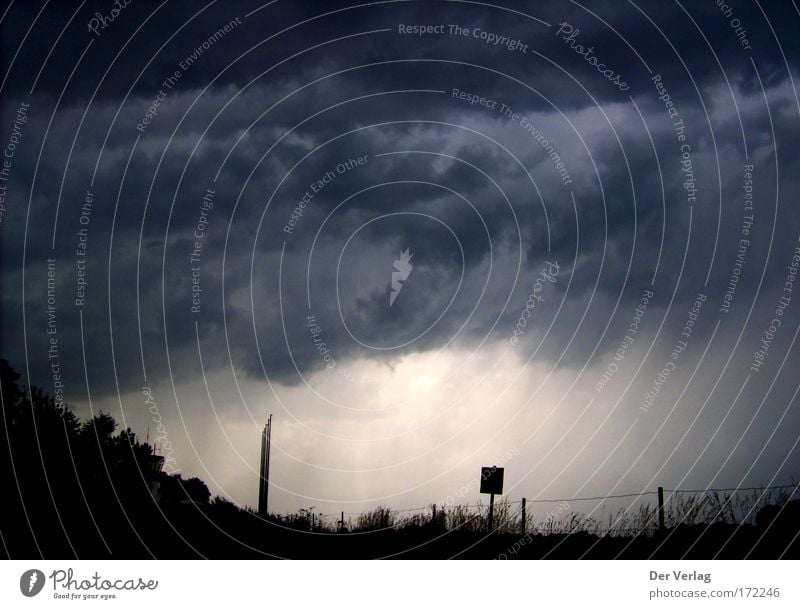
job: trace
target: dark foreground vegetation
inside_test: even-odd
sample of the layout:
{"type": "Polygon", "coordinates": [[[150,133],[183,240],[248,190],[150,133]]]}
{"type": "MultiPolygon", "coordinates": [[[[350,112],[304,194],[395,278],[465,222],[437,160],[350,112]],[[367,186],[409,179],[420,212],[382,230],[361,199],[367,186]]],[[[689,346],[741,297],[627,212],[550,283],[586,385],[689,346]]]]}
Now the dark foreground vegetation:
{"type": "Polygon", "coordinates": [[[796,489],[733,495],[709,493],[669,501],[664,529],[657,529],[657,513],[649,506],[640,506],[635,512],[589,517],[555,508],[542,520],[529,511],[525,522],[509,502],[500,502],[495,511],[496,531],[487,535],[485,509],[462,506],[433,506],[424,513],[406,515],[384,508],[340,521],[303,510],[291,516],[271,516],[266,520],[221,498],[212,499],[204,481],[164,473],[162,459],[130,429],[118,430],[114,418],[101,413],[82,423],[72,412],[35,388],[24,390],[18,386],[19,376],[1,358],[2,416],[0,423],[0,476],[2,509],[0,517],[0,552],[7,558],[311,558],[592,558],[755,558],[800,558],[800,501],[796,500],[796,489]]]}

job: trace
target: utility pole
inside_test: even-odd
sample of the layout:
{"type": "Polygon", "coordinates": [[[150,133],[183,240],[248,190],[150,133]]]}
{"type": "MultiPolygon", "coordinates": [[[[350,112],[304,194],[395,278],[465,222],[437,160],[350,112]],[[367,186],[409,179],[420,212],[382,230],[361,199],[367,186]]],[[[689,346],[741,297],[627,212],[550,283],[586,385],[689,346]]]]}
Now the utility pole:
{"type": "Polygon", "coordinates": [[[258,510],[259,515],[266,518],[268,514],[269,469],[270,461],[271,437],[271,430],[272,414],[270,414],[262,434],[259,489],[258,510]]]}

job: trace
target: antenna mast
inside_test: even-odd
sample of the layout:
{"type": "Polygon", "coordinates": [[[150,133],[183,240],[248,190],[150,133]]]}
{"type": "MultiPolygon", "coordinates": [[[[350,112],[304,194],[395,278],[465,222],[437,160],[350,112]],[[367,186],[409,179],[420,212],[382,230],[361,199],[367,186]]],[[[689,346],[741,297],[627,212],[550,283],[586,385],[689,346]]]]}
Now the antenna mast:
{"type": "Polygon", "coordinates": [[[261,458],[260,463],[259,493],[258,500],[258,512],[260,516],[265,517],[268,515],[269,468],[270,462],[271,434],[272,414],[270,414],[262,434],[261,458]]]}

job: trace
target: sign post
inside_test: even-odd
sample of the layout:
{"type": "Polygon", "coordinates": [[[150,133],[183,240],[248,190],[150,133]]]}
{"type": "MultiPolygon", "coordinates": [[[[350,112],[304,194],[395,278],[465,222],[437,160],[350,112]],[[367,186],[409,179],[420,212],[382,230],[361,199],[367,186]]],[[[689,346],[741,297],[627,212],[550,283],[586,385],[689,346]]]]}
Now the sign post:
{"type": "Polygon", "coordinates": [[[502,494],[503,488],[504,468],[499,468],[495,466],[481,468],[481,478],[480,493],[485,494],[490,494],[490,498],[488,522],[488,529],[490,533],[493,531],[493,518],[494,498],[495,494],[502,494]]]}

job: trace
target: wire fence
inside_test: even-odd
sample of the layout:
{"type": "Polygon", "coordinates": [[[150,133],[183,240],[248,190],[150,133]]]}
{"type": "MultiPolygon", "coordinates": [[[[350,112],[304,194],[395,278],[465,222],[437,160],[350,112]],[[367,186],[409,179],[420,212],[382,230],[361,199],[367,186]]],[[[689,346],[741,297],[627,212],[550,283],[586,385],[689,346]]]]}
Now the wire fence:
{"type": "MultiPolygon", "coordinates": [[[[708,493],[761,492],[788,489],[800,490],[800,483],[770,486],[693,489],[663,489],[664,494],[686,494],[697,495],[708,493]]],[[[636,493],[564,498],[525,499],[526,504],[573,503],[591,501],[603,501],[613,499],[621,499],[652,496],[659,494],[657,490],[636,493]]],[[[419,512],[432,509],[430,508],[437,503],[432,503],[422,506],[399,509],[392,509],[393,512],[400,513],[419,512]]],[[[459,504],[460,506],[479,509],[484,507],[488,504],[479,502],[474,504],[459,504]]],[[[343,513],[350,516],[363,514],[364,510],[355,512],[345,511],[343,513]]],[[[514,501],[508,500],[508,505],[522,505],[523,499],[514,501]]],[[[341,512],[336,513],[317,513],[323,516],[339,516],[341,512]]]]}
{"type": "MultiPolygon", "coordinates": [[[[499,533],[520,533],[549,534],[582,532],[597,535],[649,534],[665,527],[717,523],[731,525],[754,524],[760,510],[769,505],[781,506],[794,498],[800,488],[800,484],[784,484],[775,486],[690,489],[666,489],[609,495],[559,498],[525,498],[513,501],[507,498],[496,501],[493,508],[493,530],[499,533]],[[606,501],[630,499],[629,505],[612,511],[605,506],[606,501]],[[574,505],[594,501],[600,504],[586,514],[574,509],[574,505]],[[533,508],[538,505],[556,505],[544,513],[533,508]],[[664,501],[652,502],[660,496],[664,501]],[[650,501],[641,502],[644,497],[650,501]]],[[[294,514],[270,516],[290,526],[311,531],[342,532],[369,532],[410,527],[432,526],[445,530],[486,531],[489,505],[480,502],[475,504],[438,505],[434,503],[418,507],[395,509],[380,507],[358,512],[318,513],[313,508],[303,509],[294,514]]]]}

